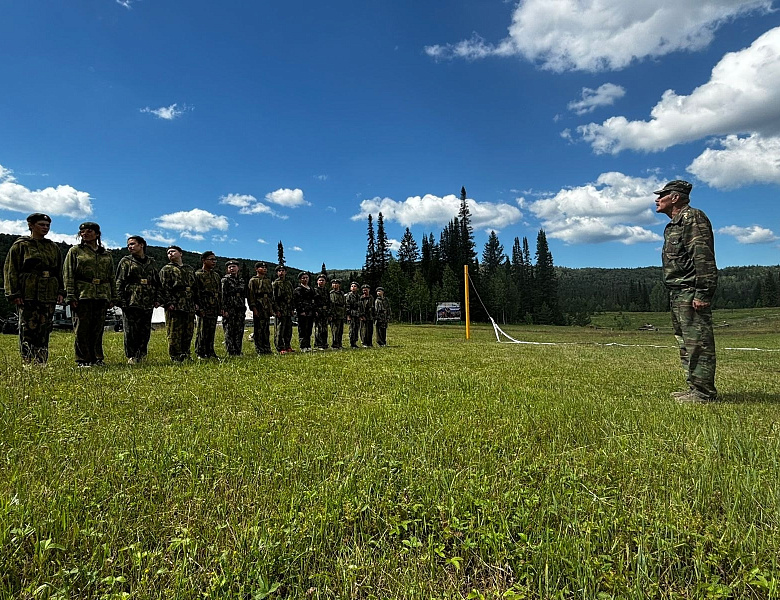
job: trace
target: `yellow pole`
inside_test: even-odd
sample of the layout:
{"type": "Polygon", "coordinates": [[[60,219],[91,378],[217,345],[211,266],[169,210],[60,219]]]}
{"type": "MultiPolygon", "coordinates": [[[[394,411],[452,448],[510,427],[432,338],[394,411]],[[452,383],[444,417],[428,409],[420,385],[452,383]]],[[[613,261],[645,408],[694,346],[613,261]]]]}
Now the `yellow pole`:
{"type": "Polygon", "coordinates": [[[469,293],[469,280],[468,265],[464,265],[464,275],[465,297],[465,301],[466,335],[466,339],[470,339],[470,316],[469,293]]]}

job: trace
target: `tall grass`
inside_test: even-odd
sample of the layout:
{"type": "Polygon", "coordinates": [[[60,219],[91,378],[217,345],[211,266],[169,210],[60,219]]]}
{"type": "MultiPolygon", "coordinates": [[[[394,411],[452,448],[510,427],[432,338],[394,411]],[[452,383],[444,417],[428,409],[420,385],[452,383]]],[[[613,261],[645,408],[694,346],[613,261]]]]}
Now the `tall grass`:
{"type": "MultiPolygon", "coordinates": [[[[107,369],[75,369],[70,334],[54,334],[51,366],[44,370],[21,368],[12,336],[0,337],[0,361],[5,383],[0,394],[0,596],[28,598],[701,598],[769,598],[778,596],[780,410],[779,353],[720,350],[717,381],[722,401],[712,406],[679,406],[668,395],[683,383],[670,332],[530,327],[505,328],[518,340],[563,342],[557,346],[497,344],[489,328],[477,327],[467,342],[460,328],[390,326],[390,348],[255,358],[248,354],[235,360],[172,365],[166,359],[164,333],[153,333],[151,361],[138,367],[122,364],[121,334],[106,333],[107,369]],[[602,346],[610,341],[638,346],[602,346]]],[[[780,348],[780,319],[766,310],[717,332],[718,347],[780,348]]]]}

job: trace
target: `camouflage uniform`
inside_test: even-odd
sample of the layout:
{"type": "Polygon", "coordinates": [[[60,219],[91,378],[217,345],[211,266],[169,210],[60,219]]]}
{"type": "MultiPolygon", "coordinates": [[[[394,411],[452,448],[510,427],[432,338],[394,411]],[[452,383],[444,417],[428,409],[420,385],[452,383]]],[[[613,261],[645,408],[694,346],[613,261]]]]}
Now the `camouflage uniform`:
{"type": "Polygon", "coordinates": [[[49,239],[36,240],[26,235],[15,241],[9,250],[4,263],[4,280],[5,294],[11,302],[20,297],[24,303],[18,307],[19,327],[19,346],[22,359],[26,362],[47,363],[49,339],[53,326],[53,317],[58,295],[64,295],[64,287],[62,277],[62,257],[58,246],[49,239]]]}
{"type": "Polygon", "coordinates": [[[107,309],[109,305],[118,302],[113,259],[108,251],[100,245],[95,250],[87,244],[82,243],[69,249],[64,262],[63,276],[66,292],[66,303],[76,302],[74,322],[75,340],[74,345],[76,363],[81,364],[99,364],[103,362],[103,335],[107,309]]]}
{"type": "Polygon", "coordinates": [[[330,301],[329,290],[325,287],[320,287],[318,285],[314,288],[315,338],[315,347],[324,350],[328,348],[328,324],[330,309],[330,301]]]}
{"type": "Polygon", "coordinates": [[[270,280],[266,277],[261,277],[257,275],[250,279],[248,286],[248,299],[249,307],[253,312],[254,316],[253,320],[254,324],[254,341],[255,349],[258,355],[267,354],[271,354],[270,339],[270,318],[275,311],[273,304],[273,289],[270,280]]]}
{"type": "Polygon", "coordinates": [[[388,324],[390,320],[390,304],[387,298],[377,296],[374,303],[376,326],[377,342],[380,347],[383,347],[387,345],[386,337],[388,324]]]}
{"type": "Polygon", "coordinates": [[[223,320],[225,343],[228,355],[233,356],[241,356],[246,314],[246,302],[247,290],[245,282],[241,276],[226,275],[222,279],[222,291],[223,305],[227,315],[223,320]]]}
{"type": "Polygon", "coordinates": [[[302,350],[311,350],[311,341],[312,329],[314,321],[314,306],[315,292],[311,287],[300,285],[294,289],[294,303],[297,314],[299,347],[302,350]]]}
{"type": "Polygon", "coordinates": [[[360,325],[360,295],[356,292],[349,291],[345,296],[346,313],[349,323],[349,340],[351,348],[358,348],[357,343],[359,335],[360,325]]]}
{"type": "Polygon", "coordinates": [[[214,348],[216,327],[222,308],[222,292],[220,275],[213,269],[209,271],[202,268],[195,271],[195,278],[194,295],[197,308],[195,347],[196,356],[204,359],[218,357],[214,348]]]}
{"type": "Polygon", "coordinates": [[[273,293],[273,302],[277,312],[275,330],[275,345],[278,352],[287,351],[291,350],[292,326],[293,302],[293,289],[292,284],[285,276],[285,279],[275,279],[272,285],[273,293]]]}
{"type": "Polygon", "coordinates": [[[329,315],[331,327],[331,347],[335,349],[341,349],[342,345],[344,322],[346,315],[346,301],[344,293],[339,290],[331,289],[329,294],[330,298],[330,311],[329,315]]]}
{"type": "Polygon", "coordinates": [[[697,396],[705,400],[714,400],[718,395],[714,384],[716,361],[711,306],[704,306],[695,311],[692,305],[693,299],[711,303],[717,286],[718,277],[715,259],[712,227],[709,220],[702,211],[686,205],[671,220],[665,227],[662,257],[664,282],[670,293],[673,329],[680,349],[680,358],[690,390],[697,396]]]}
{"type": "Polygon", "coordinates": [[[190,349],[194,331],[194,324],[196,308],[194,294],[195,281],[194,270],[191,266],[184,264],[180,266],[172,261],[161,268],[159,275],[161,286],[161,304],[165,307],[166,327],[170,358],[176,362],[181,362],[190,357],[190,349]]]}
{"type": "Polygon", "coordinates": [[[117,267],[116,278],[117,292],[122,310],[125,355],[128,359],[141,360],[147,355],[150,336],[152,315],[155,304],[159,304],[160,296],[160,285],[158,273],[154,259],[150,256],[146,256],[142,259],[130,255],[122,258],[117,267]]]}
{"type": "Polygon", "coordinates": [[[360,336],[362,347],[372,347],[373,333],[374,309],[374,299],[370,294],[366,296],[361,295],[359,299],[360,313],[360,336]]]}

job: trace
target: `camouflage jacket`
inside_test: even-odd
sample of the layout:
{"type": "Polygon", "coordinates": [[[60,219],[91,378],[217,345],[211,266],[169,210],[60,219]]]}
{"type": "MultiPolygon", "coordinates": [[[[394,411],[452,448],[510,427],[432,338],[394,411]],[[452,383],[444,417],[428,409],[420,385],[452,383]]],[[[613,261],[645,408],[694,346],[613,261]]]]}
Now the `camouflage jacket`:
{"type": "Polygon", "coordinates": [[[283,316],[287,317],[292,316],[294,307],[293,300],[293,287],[290,281],[286,279],[278,279],[274,280],[272,285],[275,310],[283,316]]]}
{"type": "Polygon", "coordinates": [[[56,303],[58,295],[65,295],[62,273],[62,257],[59,247],[49,239],[36,240],[29,236],[25,236],[15,241],[9,250],[4,263],[4,283],[5,293],[9,300],[13,300],[17,298],[51,304],[56,303]]]}
{"type": "Polygon", "coordinates": [[[245,315],[246,307],[247,287],[242,277],[239,275],[234,276],[230,275],[224,275],[221,280],[223,309],[226,311],[239,312],[245,315]]]}
{"type": "Polygon", "coordinates": [[[350,291],[345,295],[346,313],[348,317],[353,318],[360,318],[360,295],[356,293],[350,291]]]}
{"type": "Polygon", "coordinates": [[[346,301],[345,294],[339,290],[331,289],[330,292],[330,317],[334,320],[344,320],[346,316],[346,301]]]}
{"type": "Polygon", "coordinates": [[[86,244],[82,243],[76,246],[71,247],[66,256],[63,269],[63,276],[66,292],[66,303],[81,300],[100,299],[115,303],[119,301],[117,296],[114,263],[110,254],[105,248],[99,246],[96,251],[86,244]]]}
{"type": "Polygon", "coordinates": [[[316,286],[314,288],[314,303],[315,317],[322,319],[328,318],[330,311],[330,299],[329,290],[325,287],[316,286]]]}
{"type": "Polygon", "coordinates": [[[676,290],[688,288],[694,290],[694,299],[706,302],[711,302],[717,286],[718,277],[714,251],[714,241],[711,223],[702,211],[686,205],[666,226],[664,233],[664,244],[662,253],[663,275],[664,282],[667,288],[676,290]]]}
{"type": "Polygon", "coordinates": [[[295,309],[299,317],[304,316],[313,317],[315,308],[315,291],[310,287],[306,287],[300,285],[295,288],[293,297],[295,309]]]}
{"type": "Polygon", "coordinates": [[[386,297],[377,297],[374,304],[375,316],[376,321],[380,323],[389,323],[391,314],[390,303],[386,297]]]}
{"type": "Polygon", "coordinates": [[[249,308],[254,311],[257,310],[261,318],[269,319],[274,312],[273,289],[270,280],[266,277],[255,276],[250,279],[248,286],[248,298],[249,308]]]}
{"type": "Polygon", "coordinates": [[[359,299],[360,312],[360,316],[366,320],[373,320],[375,316],[374,309],[374,299],[370,294],[367,296],[360,296],[359,299]]]}
{"type": "Polygon", "coordinates": [[[218,317],[222,309],[222,294],[221,279],[219,274],[215,270],[207,271],[201,268],[195,271],[194,299],[199,311],[202,311],[204,316],[211,317],[218,317]]]}
{"type": "Polygon", "coordinates": [[[116,273],[117,292],[121,307],[131,307],[152,310],[155,304],[160,302],[160,283],[158,273],[154,259],[149,255],[142,259],[129,255],[120,259],[116,273]]]}
{"type": "Polygon", "coordinates": [[[191,266],[184,264],[180,266],[175,263],[170,262],[161,268],[159,275],[161,286],[161,304],[167,309],[172,305],[174,310],[191,313],[195,313],[195,279],[194,270],[191,266]]]}

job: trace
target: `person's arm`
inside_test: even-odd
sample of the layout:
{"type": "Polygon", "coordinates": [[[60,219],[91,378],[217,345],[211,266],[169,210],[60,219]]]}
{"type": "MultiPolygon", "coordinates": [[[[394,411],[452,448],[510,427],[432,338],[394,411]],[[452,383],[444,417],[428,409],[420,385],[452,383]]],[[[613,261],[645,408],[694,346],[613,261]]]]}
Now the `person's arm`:
{"type": "Polygon", "coordinates": [[[686,247],[694,263],[695,277],[695,291],[693,303],[694,310],[711,305],[717,285],[718,277],[714,249],[714,237],[710,221],[702,212],[695,212],[692,217],[691,221],[686,227],[686,247]]]}
{"type": "Polygon", "coordinates": [[[10,302],[18,306],[24,305],[20,285],[19,276],[21,269],[22,252],[19,244],[13,244],[6,256],[4,267],[4,284],[5,294],[10,302]]]}

